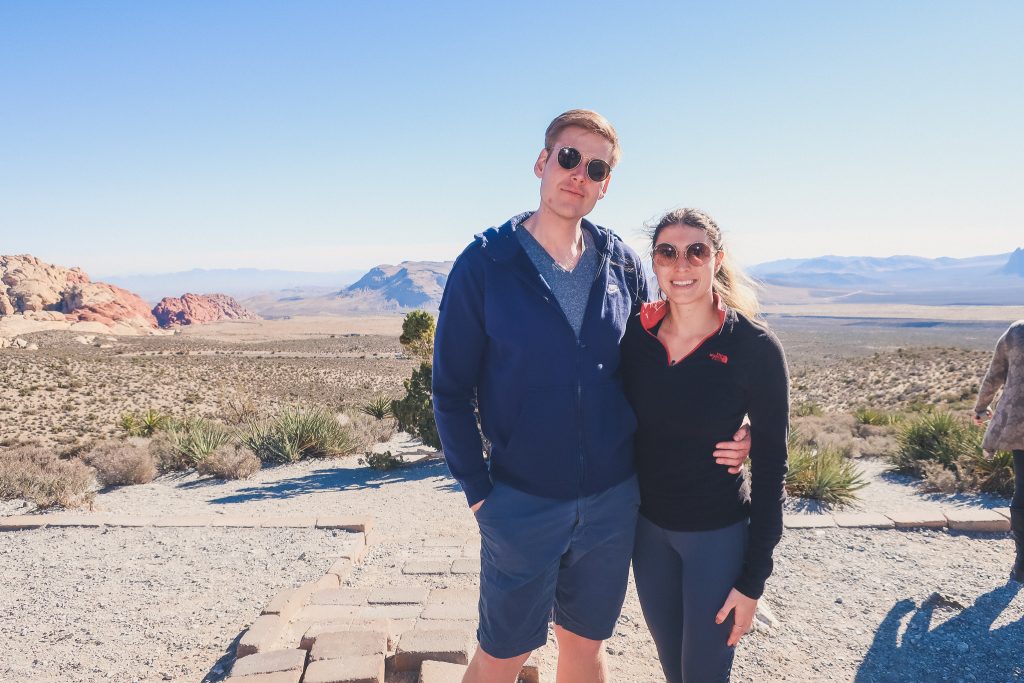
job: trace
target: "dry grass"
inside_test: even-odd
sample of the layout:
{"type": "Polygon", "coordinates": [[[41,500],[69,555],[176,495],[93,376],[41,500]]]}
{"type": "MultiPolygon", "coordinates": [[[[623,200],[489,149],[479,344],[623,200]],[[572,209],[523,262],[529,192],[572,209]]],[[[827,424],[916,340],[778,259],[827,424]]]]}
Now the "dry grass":
{"type": "Polygon", "coordinates": [[[26,446],[0,451],[0,499],[21,499],[31,501],[41,508],[59,505],[66,507],[77,507],[93,502],[95,479],[92,469],[78,459],[60,459],[51,451],[40,447],[26,446]]]}
{"type": "Polygon", "coordinates": [[[155,478],[157,471],[155,458],[145,447],[126,441],[106,441],[98,444],[88,451],[82,458],[84,462],[96,470],[96,477],[102,486],[113,486],[136,485],[148,483],[155,478]]]}
{"type": "Polygon", "coordinates": [[[196,469],[199,473],[226,480],[234,480],[248,478],[260,470],[262,465],[258,457],[249,449],[239,444],[231,444],[219,447],[211,453],[198,464],[196,469]]]}

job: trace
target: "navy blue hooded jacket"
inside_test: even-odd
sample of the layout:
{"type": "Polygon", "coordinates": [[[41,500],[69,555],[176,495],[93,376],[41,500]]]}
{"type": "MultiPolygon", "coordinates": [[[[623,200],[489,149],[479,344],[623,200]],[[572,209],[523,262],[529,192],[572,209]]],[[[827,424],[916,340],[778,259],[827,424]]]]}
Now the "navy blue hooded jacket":
{"type": "Polygon", "coordinates": [[[481,234],[458,257],[449,276],[440,305],[433,364],[433,406],[447,465],[463,488],[470,505],[486,498],[496,480],[525,492],[560,500],[600,492],[628,478],[634,472],[633,439],[637,422],[621,388],[619,345],[630,317],[647,298],[647,285],[638,256],[613,233],[584,220],[581,225],[592,234],[601,262],[590,293],[579,339],[514,232],[531,213],[527,212],[481,234]],[[479,406],[481,429],[491,444],[490,461],[485,460],[473,406],[479,406]]]}

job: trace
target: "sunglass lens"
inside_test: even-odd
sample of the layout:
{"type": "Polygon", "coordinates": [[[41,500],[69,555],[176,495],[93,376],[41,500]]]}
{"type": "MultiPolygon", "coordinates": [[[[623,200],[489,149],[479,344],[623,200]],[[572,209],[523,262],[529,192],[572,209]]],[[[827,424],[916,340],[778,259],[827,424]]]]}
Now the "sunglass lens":
{"type": "Polygon", "coordinates": [[[557,158],[559,165],[566,170],[570,170],[576,168],[580,163],[582,159],[580,152],[574,148],[568,147],[564,147],[558,150],[557,158]]]}
{"type": "Polygon", "coordinates": [[[602,160],[594,159],[587,164],[587,170],[589,178],[595,182],[602,182],[610,175],[610,166],[602,160]]]}
{"type": "Polygon", "coordinates": [[[707,244],[701,243],[695,243],[687,246],[687,258],[692,265],[699,266],[706,264],[711,256],[711,249],[707,244]]]}
{"type": "Polygon", "coordinates": [[[672,245],[666,244],[660,244],[655,247],[653,253],[653,259],[658,266],[670,266],[674,265],[678,257],[676,250],[672,245]]]}

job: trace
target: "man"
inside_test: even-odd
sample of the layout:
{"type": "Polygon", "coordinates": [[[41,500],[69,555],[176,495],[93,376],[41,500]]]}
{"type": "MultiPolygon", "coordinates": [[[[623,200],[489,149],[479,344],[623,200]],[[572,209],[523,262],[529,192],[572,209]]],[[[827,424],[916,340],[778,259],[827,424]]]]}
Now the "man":
{"type": "MultiPolygon", "coordinates": [[[[602,115],[586,110],[571,110],[557,117],[549,126],[533,171],[541,181],[541,205],[477,236],[454,264],[443,295],[437,329],[433,373],[434,412],[449,469],[462,486],[482,532],[479,645],[463,681],[470,683],[512,683],[532,650],[546,643],[549,617],[553,614],[559,650],[558,683],[594,683],[608,680],[602,644],[612,634],[625,594],[639,502],[631,445],[637,422],[621,390],[618,347],[628,319],[648,297],[647,285],[638,255],[613,233],[584,219],[607,192],[620,151],[617,133],[602,115]],[[485,460],[474,409],[490,445],[490,458],[485,460]]],[[[749,440],[728,444],[714,455],[721,462],[738,466],[749,449],[749,440]]]]}

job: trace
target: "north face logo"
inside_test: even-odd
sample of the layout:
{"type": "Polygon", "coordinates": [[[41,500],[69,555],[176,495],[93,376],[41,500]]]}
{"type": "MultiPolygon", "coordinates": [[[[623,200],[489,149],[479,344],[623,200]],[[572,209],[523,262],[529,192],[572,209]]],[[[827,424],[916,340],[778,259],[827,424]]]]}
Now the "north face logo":
{"type": "Polygon", "coordinates": [[[709,354],[709,358],[717,362],[724,364],[728,364],[728,357],[724,354],[718,352],[714,352],[709,354]]]}

